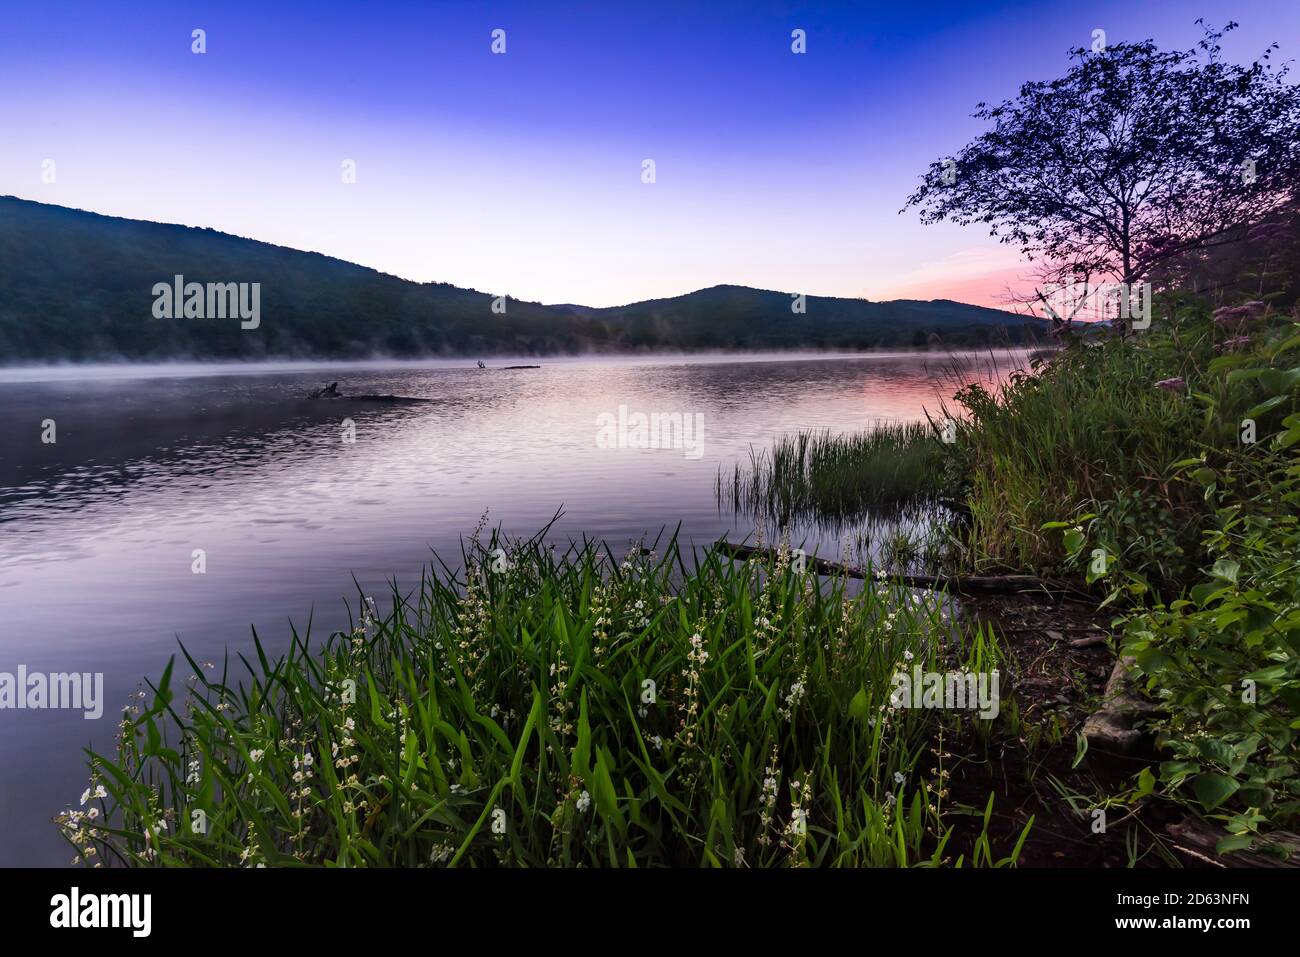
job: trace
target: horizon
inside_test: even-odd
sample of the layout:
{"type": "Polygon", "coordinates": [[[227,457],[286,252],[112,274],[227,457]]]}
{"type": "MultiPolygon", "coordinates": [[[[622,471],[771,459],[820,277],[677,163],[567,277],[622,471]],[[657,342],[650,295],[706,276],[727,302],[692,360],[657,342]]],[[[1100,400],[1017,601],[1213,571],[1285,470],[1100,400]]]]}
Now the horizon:
{"type": "MultiPolygon", "coordinates": [[[[0,193],[0,200],[11,199],[88,215],[158,226],[212,231],[244,241],[258,243],[309,255],[320,255],[349,265],[371,270],[398,280],[423,285],[451,285],[465,291],[491,296],[491,291],[461,286],[442,280],[417,280],[337,257],[318,250],[278,245],[254,236],[247,236],[216,230],[209,226],[151,220],[142,220],[102,213],[95,210],[62,206],[0,193]]],[[[597,306],[576,302],[545,302],[510,296],[506,298],[550,308],[618,309],[655,301],[686,297],[698,293],[721,288],[743,289],[755,292],[788,295],[793,291],[721,282],[646,300],[635,300],[604,306],[597,306]]],[[[810,294],[809,298],[830,298],[857,299],[873,303],[920,302],[949,302],[1008,312],[1012,310],[944,298],[930,299],[869,299],[861,297],[818,296],[810,294]]]]}
{"type": "Polygon", "coordinates": [[[1070,3],[1051,11],[1016,2],[991,12],[943,4],[920,24],[895,10],[825,10],[775,4],[722,7],[673,16],[571,3],[543,11],[506,3],[487,13],[453,7],[376,9],[296,4],[270,11],[241,1],[215,12],[156,4],[129,22],[87,3],[55,4],[60,32],[50,31],[51,8],[16,11],[0,45],[0,77],[33,93],[0,104],[11,144],[0,156],[0,191],[22,199],[117,217],[209,229],[350,262],[416,283],[444,283],[528,302],[607,309],[729,285],[877,302],[945,300],[1008,310],[1003,293],[1026,270],[1016,251],[975,229],[926,225],[899,210],[926,167],[982,129],[969,115],[978,102],[1010,98],[1026,78],[1052,78],[1066,69],[1066,52],[1103,28],[1110,42],[1151,38],[1166,49],[1188,47],[1200,35],[1194,19],[1242,22],[1225,43],[1225,58],[1244,62],[1300,33],[1300,8],[1272,0],[1234,18],[1233,4],[1157,2],[1133,11],[1116,2],[1070,3]],[[505,53],[491,53],[493,29],[506,30],[505,53]],[[794,29],[806,30],[806,53],[790,50],[794,29]],[[206,53],[192,53],[192,29],[203,29],[206,53]],[[654,160],[655,182],[642,182],[643,160],[654,160]],[[41,181],[45,162],[55,163],[55,181],[41,181]],[[356,182],[342,181],[350,160],[356,182]]]}

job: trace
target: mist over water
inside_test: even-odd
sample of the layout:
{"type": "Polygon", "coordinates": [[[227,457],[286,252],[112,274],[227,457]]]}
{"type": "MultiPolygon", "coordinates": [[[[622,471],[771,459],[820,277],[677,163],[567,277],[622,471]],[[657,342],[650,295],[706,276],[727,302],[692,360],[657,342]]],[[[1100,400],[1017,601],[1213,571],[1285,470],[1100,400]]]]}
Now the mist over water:
{"type": "MultiPolygon", "coordinates": [[[[607,541],[615,554],[681,526],[682,542],[703,548],[725,534],[734,542],[754,534],[754,520],[718,510],[714,479],[788,431],[813,428],[848,432],[935,414],[954,389],[945,354],[891,354],[846,357],[800,356],[540,360],[539,369],[478,369],[466,361],[214,367],[0,369],[0,621],[0,671],[104,672],[104,717],[92,722],[73,710],[0,710],[0,864],[66,865],[73,855],[49,819],[76,800],[87,784],[83,747],[111,752],[122,705],[184,645],[197,660],[220,662],[252,650],[251,627],[276,653],[287,647],[291,624],[320,638],[347,623],[357,584],[385,610],[391,580],[409,592],[435,552],[455,568],[462,535],[470,534],[484,511],[511,536],[529,536],[564,509],[549,537],[561,547],[584,535],[607,541]],[[702,456],[690,459],[682,449],[600,448],[597,420],[624,405],[634,412],[703,415],[702,456]],[[306,393],[336,379],[345,394],[392,394],[432,400],[413,406],[306,400],[306,393]],[[56,423],[57,443],[41,443],[44,420],[56,423]],[[194,549],[205,552],[206,573],[192,573],[194,549]],[[346,417],[355,423],[355,443],[344,442],[346,417]]],[[[970,356],[965,377],[993,380],[1026,360],[1016,353],[970,356]]],[[[842,550],[835,533],[796,526],[791,541],[832,558],[842,550]]],[[[175,682],[182,688],[191,669],[181,660],[175,682]]]]}

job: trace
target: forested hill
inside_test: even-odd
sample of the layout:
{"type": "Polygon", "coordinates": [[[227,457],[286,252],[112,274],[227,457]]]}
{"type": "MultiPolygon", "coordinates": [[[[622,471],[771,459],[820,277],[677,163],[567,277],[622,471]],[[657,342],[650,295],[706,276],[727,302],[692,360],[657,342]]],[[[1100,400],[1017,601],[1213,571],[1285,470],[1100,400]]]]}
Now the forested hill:
{"type": "Polygon", "coordinates": [[[870,301],[808,296],[804,314],[793,313],[791,294],[722,285],[677,297],[608,308],[507,301],[504,314],[492,311],[493,295],[442,283],[416,283],[323,255],[281,247],[207,229],[125,219],[0,196],[0,362],[177,358],[222,359],[273,357],[326,358],[569,354],[590,351],[836,349],[919,346],[939,340],[946,345],[1025,341],[1043,326],[1006,312],[947,301],[870,301]],[[260,283],[260,320],[256,328],[242,328],[238,318],[156,318],[154,286],[179,276],[196,283],[260,283]]]}

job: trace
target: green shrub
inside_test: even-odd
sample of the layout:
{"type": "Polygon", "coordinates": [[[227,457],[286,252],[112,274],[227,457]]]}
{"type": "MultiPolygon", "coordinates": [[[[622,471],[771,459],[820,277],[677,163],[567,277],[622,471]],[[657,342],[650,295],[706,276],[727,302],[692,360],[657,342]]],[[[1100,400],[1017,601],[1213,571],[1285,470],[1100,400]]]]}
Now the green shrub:
{"type": "Polygon", "coordinates": [[[1182,598],[1131,613],[1123,623],[1125,652],[1134,656],[1148,692],[1164,708],[1156,726],[1170,759],[1160,766],[1160,779],[1169,794],[1219,818],[1232,835],[1220,844],[1223,850],[1249,846],[1258,832],[1272,826],[1289,826],[1300,817],[1300,780],[1296,776],[1296,744],[1300,711],[1300,453],[1300,366],[1288,368],[1300,352],[1300,336],[1293,325],[1259,337],[1254,349],[1211,364],[1198,402],[1239,429],[1250,419],[1257,441],[1206,449],[1200,456],[1177,463],[1180,481],[1199,490],[1212,515],[1203,532],[1204,567],[1182,598]]]}

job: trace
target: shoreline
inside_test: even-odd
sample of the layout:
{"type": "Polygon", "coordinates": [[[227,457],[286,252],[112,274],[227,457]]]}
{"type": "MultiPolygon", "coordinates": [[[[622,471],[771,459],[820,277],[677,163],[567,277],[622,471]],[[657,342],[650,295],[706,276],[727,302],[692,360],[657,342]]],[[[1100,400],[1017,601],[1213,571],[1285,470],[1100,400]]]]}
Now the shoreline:
{"type": "Polygon", "coordinates": [[[541,360],[541,368],[549,365],[616,364],[630,365],[729,364],[770,362],[904,358],[934,355],[961,357],[974,356],[1028,354],[1043,346],[977,347],[923,350],[911,349],[885,349],[856,352],[810,351],[595,353],[564,356],[508,355],[497,356],[433,357],[418,359],[264,359],[240,361],[207,360],[201,361],[180,360],[151,362],[140,361],[0,365],[0,384],[94,378],[170,378],[308,372],[336,369],[360,371],[394,369],[427,369],[431,371],[476,371],[476,358],[491,358],[499,362],[541,360]]]}

